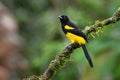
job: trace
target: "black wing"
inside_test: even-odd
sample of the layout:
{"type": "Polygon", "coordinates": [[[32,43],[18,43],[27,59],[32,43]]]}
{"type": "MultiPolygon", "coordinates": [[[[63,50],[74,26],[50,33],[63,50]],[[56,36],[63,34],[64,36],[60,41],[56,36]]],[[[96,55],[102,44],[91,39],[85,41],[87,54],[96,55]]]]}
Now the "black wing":
{"type": "Polygon", "coordinates": [[[82,37],[88,42],[86,35],[79,29],[73,29],[75,30],[70,30],[66,31],[69,32],[82,37]]]}
{"type": "Polygon", "coordinates": [[[78,27],[74,24],[70,22],[67,24],[72,27],[73,27],[75,28],[71,30],[67,30],[67,32],[69,32],[82,37],[88,42],[88,40],[85,34],[81,31],[79,27],[78,27]]]}

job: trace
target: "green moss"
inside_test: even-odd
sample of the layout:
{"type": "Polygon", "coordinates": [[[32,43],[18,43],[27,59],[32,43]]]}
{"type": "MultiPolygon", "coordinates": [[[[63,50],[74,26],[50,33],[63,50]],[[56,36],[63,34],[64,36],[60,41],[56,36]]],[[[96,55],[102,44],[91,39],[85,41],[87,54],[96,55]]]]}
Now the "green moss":
{"type": "Polygon", "coordinates": [[[119,6],[118,11],[120,11],[120,7],[119,6]]]}
{"type": "Polygon", "coordinates": [[[104,26],[105,25],[105,21],[101,21],[101,25],[104,26]]]}

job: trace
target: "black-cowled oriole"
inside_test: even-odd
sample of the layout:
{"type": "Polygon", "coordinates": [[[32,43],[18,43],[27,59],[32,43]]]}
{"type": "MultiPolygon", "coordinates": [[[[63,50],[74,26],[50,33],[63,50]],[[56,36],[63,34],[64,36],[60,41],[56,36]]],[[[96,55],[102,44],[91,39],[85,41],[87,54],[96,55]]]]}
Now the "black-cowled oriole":
{"type": "Polygon", "coordinates": [[[72,43],[79,43],[81,45],[87,59],[91,67],[93,67],[93,64],[88,52],[86,46],[85,45],[88,41],[86,35],[81,31],[79,27],[78,27],[73,23],[71,22],[67,16],[63,15],[59,16],[59,17],[62,27],[62,29],[66,36],[70,39],[72,43]]]}

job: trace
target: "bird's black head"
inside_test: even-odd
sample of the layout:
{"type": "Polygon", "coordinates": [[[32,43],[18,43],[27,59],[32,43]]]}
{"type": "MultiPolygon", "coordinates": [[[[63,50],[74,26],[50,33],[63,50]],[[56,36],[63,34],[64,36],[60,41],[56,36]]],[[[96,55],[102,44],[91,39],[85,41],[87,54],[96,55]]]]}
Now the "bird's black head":
{"type": "Polygon", "coordinates": [[[62,24],[66,24],[69,20],[69,19],[66,15],[63,15],[59,16],[59,18],[62,24]]]}

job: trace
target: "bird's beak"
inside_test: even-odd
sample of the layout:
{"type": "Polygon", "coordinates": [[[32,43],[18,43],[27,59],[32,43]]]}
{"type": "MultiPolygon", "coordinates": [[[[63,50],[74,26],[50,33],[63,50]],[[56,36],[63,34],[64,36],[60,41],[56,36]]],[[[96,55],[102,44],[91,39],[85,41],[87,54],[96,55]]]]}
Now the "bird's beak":
{"type": "Polygon", "coordinates": [[[62,17],[60,16],[57,17],[60,19],[62,19],[62,17]]]}

